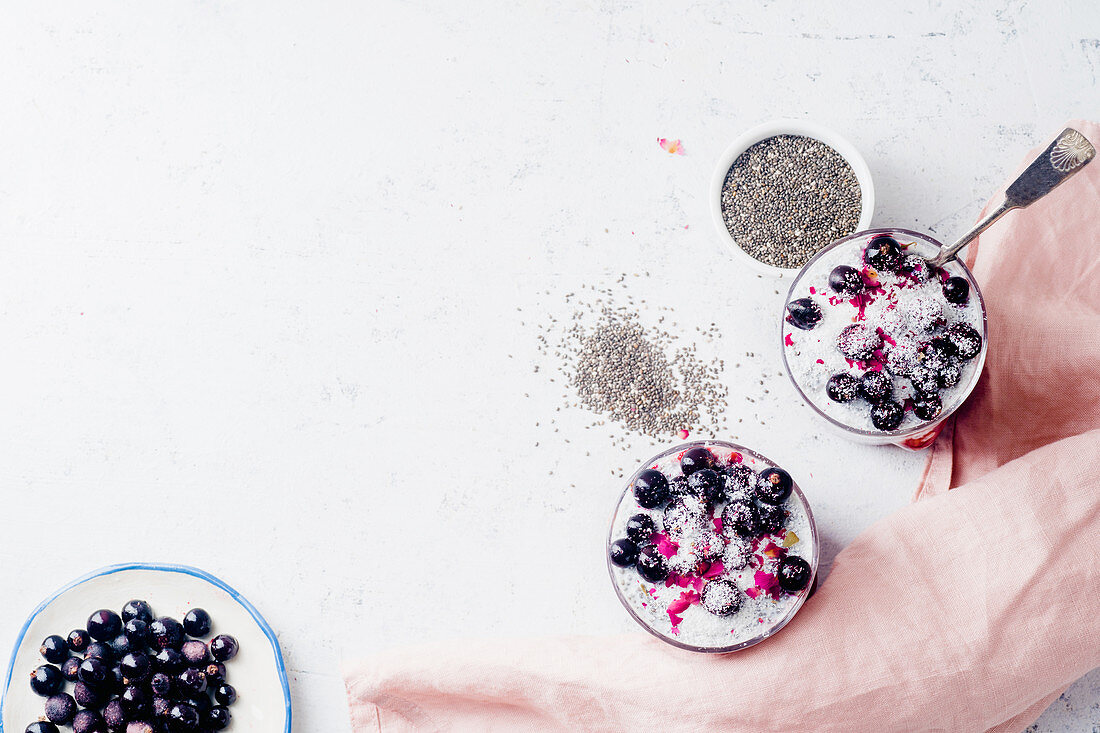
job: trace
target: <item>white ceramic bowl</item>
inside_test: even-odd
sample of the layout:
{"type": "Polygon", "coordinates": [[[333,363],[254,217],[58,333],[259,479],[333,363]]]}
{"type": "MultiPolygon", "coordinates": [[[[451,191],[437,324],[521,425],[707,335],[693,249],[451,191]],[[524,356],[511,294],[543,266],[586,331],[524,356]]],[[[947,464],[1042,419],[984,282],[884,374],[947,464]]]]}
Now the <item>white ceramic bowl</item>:
{"type": "Polygon", "coordinates": [[[720,157],[713,175],[710,190],[710,206],[713,220],[720,237],[737,260],[755,272],[775,277],[797,274],[800,268],[781,268],[759,261],[740,248],[729,233],[724,220],[721,201],[722,190],[729,170],[737,158],[751,146],[768,138],[779,135],[797,135],[813,138],[822,142],[835,150],[846,160],[853,170],[861,189],[861,213],[855,232],[869,229],[874,209],[874,192],[870,172],[863,158],[852,144],[832,130],[811,122],[802,120],[780,119],[761,124],[750,129],[735,139],[720,157]]]}
{"type": "Polygon", "coordinates": [[[233,636],[240,642],[240,653],[227,664],[229,682],[237,689],[240,699],[230,708],[233,718],[227,733],[291,733],[291,701],[285,668],[276,636],[256,609],[227,584],[202,571],[190,567],[171,565],[130,564],[105,568],[78,579],[48,598],[33,612],[20,633],[10,662],[0,705],[0,732],[23,733],[27,725],[43,716],[44,700],[32,691],[27,678],[32,670],[45,663],[37,651],[43,639],[52,634],[67,635],[72,629],[83,628],[89,615],[101,607],[118,611],[131,599],[147,600],[156,614],[181,619],[191,607],[201,607],[209,612],[214,622],[213,634],[225,633],[233,636]]]}

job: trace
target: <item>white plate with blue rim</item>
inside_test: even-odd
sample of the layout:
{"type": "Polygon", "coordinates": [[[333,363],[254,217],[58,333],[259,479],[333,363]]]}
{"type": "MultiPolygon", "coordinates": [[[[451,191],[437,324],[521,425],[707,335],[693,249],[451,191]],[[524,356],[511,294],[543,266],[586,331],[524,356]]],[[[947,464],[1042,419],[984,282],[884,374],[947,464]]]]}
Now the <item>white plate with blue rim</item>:
{"type": "Polygon", "coordinates": [[[70,583],[39,605],[22,628],[12,654],[0,702],[0,733],[23,733],[29,724],[44,718],[44,699],[30,690],[29,673],[45,663],[38,650],[45,637],[55,634],[65,637],[74,629],[84,629],[89,616],[100,608],[118,611],[133,598],[148,601],[155,615],[181,619],[192,608],[204,608],[214,620],[211,635],[227,634],[237,638],[241,650],[227,665],[227,681],[237,690],[238,699],[231,709],[232,721],[226,731],[256,733],[291,733],[291,700],[286,672],[277,638],[259,612],[229,585],[203,571],[187,566],[139,563],[111,566],[91,573],[70,583]]]}

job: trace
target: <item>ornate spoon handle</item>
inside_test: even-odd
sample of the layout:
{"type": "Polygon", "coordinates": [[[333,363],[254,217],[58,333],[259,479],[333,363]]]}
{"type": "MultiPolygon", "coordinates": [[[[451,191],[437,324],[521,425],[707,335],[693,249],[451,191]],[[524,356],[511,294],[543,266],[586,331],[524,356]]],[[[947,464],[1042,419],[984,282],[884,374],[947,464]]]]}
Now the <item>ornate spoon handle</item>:
{"type": "Polygon", "coordinates": [[[941,249],[938,255],[930,260],[930,264],[937,267],[943,265],[981,233],[1010,210],[1027,206],[1044,196],[1080,170],[1096,156],[1096,149],[1079,131],[1067,127],[1025,170],[1008,188],[1002,205],[977,223],[956,242],[941,249]]]}

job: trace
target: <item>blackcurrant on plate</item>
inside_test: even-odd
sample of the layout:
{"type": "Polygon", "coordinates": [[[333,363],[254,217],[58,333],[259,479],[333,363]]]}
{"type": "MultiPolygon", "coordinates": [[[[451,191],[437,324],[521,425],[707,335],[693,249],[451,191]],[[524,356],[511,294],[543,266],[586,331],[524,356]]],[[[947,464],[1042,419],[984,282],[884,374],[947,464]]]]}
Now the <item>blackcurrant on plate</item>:
{"type": "Polygon", "coordinates": [[[291,733],[291,700],[285,667],[276,636],[258,611],[229,585],[201,570],[185,566],[150,564],[125,564],[101,569],[74,581],[37,606],[20,633],[10,661],[0,703],[0,732],[21,733],[27,725],[43,716],[44,699],[33,693],[25,677],[42,663],[38,647],[49,634],[67,635],[72,629],[81,628],[90,614],[101,607],[119,611],[130,599],[146,599],[157,614],[181,619],[191,608],[204,608],[213,618],[213,634],[232,634],[240,643],[240,652],[229,664],[228,678],[240,696],[231,709],[233,720],[227,730],[263,733],[291,733]]]}

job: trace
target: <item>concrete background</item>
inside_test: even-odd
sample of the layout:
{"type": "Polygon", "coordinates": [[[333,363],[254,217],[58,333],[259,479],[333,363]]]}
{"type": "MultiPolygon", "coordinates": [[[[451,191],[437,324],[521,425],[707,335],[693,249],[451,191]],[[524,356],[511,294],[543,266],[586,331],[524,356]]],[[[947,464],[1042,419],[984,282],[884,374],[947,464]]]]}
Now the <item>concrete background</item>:
{"type": "MultiPolygon", "coordinates": [[[[854,3],[668,3],[615,0],[548,3],[193,2],[39,3],[8,6],[0,30],[0,374],[0,588],[0,639],[12,639],[36,601],[77,575],[110,562],[149,559],[195,564],[221,576],[251,599],[279,632],[292,679],[297,731],[348,730],[337,661],[342,657],[455,635],[617,632],[633,628],[611,592],[602,556],[606,522],[620,485],[609,469],[630,467],[657,451],[646,441],[611,442],[618,430],[584,430],[591,416],[564,408],[553,364],[537,352],[538,326],[571,315],[563,294],[628,276],[626,294],[673,312],[689,343],[696,325],[718,324],[724,337],[706,346],[727,359],[731,434],[790,468],[811,497],[823,533],[826,562],[865,526],[907,503],[924,456],[857,446],[820,433],[781,374],[773,320],[786,286],[737,269],[712,229],[705,196],[716,157],[741,130],[772,117],[805,117],[835,128],[864,152],[877,185],[876,225],[903,225],[950,238],[963,230],[1027,152],[1072,116],[1100,116],[1100,5],[1089,2],[854,3]],[[680,138],[687,155],[668,155],[656,138],[680,138]]],[[[1100,671],[1072,687],[1038,722],[1038,731],[1089,731],[1100,727],[1100,671]]]]}

